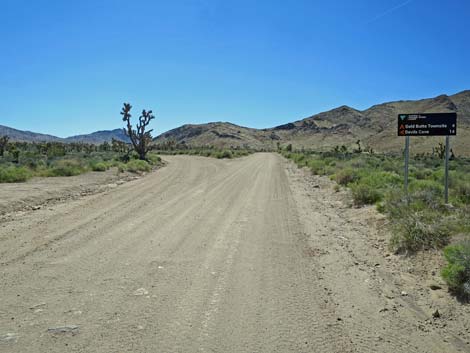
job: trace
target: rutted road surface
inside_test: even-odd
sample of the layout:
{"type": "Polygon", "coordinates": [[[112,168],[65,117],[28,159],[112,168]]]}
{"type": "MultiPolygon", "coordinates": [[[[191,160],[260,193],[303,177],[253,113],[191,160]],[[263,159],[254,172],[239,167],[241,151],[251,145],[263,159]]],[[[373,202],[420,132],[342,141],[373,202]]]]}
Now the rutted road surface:
{"type": "Polygon", "coordinates": [[[325,199],[332,191],[329,185],[308,185],[291,164],[274,154],[256,154],[245,158],[227,161],[185,156],[166,157],[168,166],[141,179],[124,184],[110,191],[22,215],[0,225],[0,351],[17,352],[397,352],[455,352],[468,350],[468,345],[458,335],[430,326],[423,330],[418,327],[429,318],[410,298],[401,296],[392,276],[379,268],[386,261],[372,250],[359,250],[368,245],[360,226],[347,219],[346,209],[325,199]],[[373,258],[361,262],[361,256],[373,258]]]}

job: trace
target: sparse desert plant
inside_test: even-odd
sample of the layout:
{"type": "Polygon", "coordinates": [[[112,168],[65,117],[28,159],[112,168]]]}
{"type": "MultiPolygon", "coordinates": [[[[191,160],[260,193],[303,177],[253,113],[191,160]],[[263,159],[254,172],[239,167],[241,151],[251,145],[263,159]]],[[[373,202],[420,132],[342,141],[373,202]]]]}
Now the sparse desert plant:
{"type": "Polygon", "coordinates": [[[401,219],[396,219],[393,225],[394,230],[390,244],[391,248],[397,252],[411,253],[425,249],[437,249],[446,245],[449,241],[454,225],[455,219],[449,216],[441,216],[434,212],[430,212],[426,210],[420,211],[409,210],[407,213],[403,212],[401,219]]]}
{"type": "Polygon", "coordinates": [[[233,155],[231,151],[229,150],[224,150],[222,151],[216,152],[214,156],[219,159],[225,159],[225,158],[229,159],[233,158],[233,155]]]}
{"type": "Polygon", "coordinates": [[[0,167],[0,182],[3,183],[7,183],[24,182],[28,180],[32,175],[30,171],[27,168],[23,167],[10,166],[8,167],[0,167]]]}
{"type": "Polygon", "coordinates": [[[467,241],[456,244],[447,246],[444,250],[444,255],[448,263],[442,270],[441,274],[451,290],[463,298],[470,299],[470,241],[467,241]]]}
{"type": "Polygon", "coordinates": [[[457,180],[456,182],[455,180],[453,187],[457,200],[463,203],[464,204],[470,205],[470,181],[466,180],[457,180]]]}
{"type": "Polygon", "coordinates": [[[350,185],[353,197],[354,204],[358,206],[368,205],[370,204],[374,204],[380,201],[383,195],[378,191],[376,187],[369,185],[365,183],[354,183],[350,185]]]}
{"type": "Polygon", "coordinates": [[[419,188],[407,195],[401,190],[397,188],[389,190],[381,206],[384,213],[388,215],[393,233],[390,242],[390,247],[397,252],[413,253],[417,251],[430,248],[435,249],[440,248],[446,245],[451,237],[461,225],[462,219],[458,213],[449,213],[438,199],[433,189],[419,189],[419,188]]]}
{"type": "Polygon", "coordinates": [[[75,176],[83,173],[89,170],[87,167],[83,165],[82,161],[75,159],[63,159],[57,161],[51,168],[46,171],[45,176],[50,176],[54,177],[63,176],[75,176]]]}
{"type": "Polygon", "coordinates": [[[126,135],[130,138],[132,145],[140,160],[147,160],[147,154],[150,150],[152,138],[151,133],[153,129],[146,131],[147,127],[150,123],[155,117],[152,113],[152,110],[147,111],[143,110],[135,129],[132,127],[131,120],[132,116],[130,112],[133,107],[128,103],[124,103],[121,113],[123,122],[126,122],[126,135]]]}
{"type": "Polygon", "coordinates": [[[326,162],[320,159],[312,159],[304,162],[310,169],[314,175],[326,175],[326,162]]]}
{"type": "Polygon", "coordinates": [[[104,162],[97,162],[99,163],[94,163],[91,165],[91,169],[94,171],[103,172],[109,169],[109,164],[108,164],[104,162]]]}
{"type": "Polygon", "coordinates": [[[133,173],[146,172],[150,172],[152,168],[150,164],[147,161],[143,160],[131,160],[124,166],[126,166],[126,170],[133,173]]]}
{"type": "Polygon", "coordinates": [[[5,136],[0,137],[0,157],[3,157],[5,152],[6,151],[9,140],[9,137],[5,135],[5,136]]]}
{"type": "Polygon", "coordinates": [[[335,181],[340,185],[346,186],[351,183],[357,180],[358,176],[356,172],[351,168],[345,168],[347,169],[342,169],[337,172],[335,176],[335,181]]]}

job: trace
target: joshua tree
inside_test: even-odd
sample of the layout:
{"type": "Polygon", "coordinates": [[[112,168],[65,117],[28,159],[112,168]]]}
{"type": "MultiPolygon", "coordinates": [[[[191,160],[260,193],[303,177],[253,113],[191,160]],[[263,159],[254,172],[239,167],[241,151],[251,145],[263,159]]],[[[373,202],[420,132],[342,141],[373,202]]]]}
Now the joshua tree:
{"type": "Polygon", "coordinates": [[[3,157],[7,146],[8,145],[9,137],[5,135],[5,136],[0,137],[0,157],[3,157]]]}
{"type": "Polygon", "coordinates": [[[433,149],[433,153],[437,154],[438,158],[443,159],[444,159],[446,151],[445,145],[443,143],[439,143],[437,147],[433,149]]]}
{"type": "Polygon", "coordinates": [[[357,140],[356,143],[357,147],[358,146],[356,150],[353,151],[356,153],[362,153],[362,151],[361,140],[357,140]]]}
{"type": "Polygon", "coordinates": [[[146,129],[149,124],[155,117],[152,113],[152,110],[147,111],[143,110],[135,129],[133,129],[130,119],[132,118],[130,112],[132,107],[129,103],[125,103],[120,114],[123,116],[122,120],[127,123],[126,134],[130,139],[135,152],[139,155],[139,159],[146,160],[146,155],[150,149],[151,139],[152,141],[151,133],[153,130],[146,131],[146,129]]]}

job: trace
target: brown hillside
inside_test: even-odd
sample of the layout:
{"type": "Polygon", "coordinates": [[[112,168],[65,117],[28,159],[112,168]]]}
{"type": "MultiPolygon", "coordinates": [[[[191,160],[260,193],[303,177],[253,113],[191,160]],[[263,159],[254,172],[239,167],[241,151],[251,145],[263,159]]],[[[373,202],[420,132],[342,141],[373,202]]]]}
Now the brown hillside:
{"type": "MultiPolygon", "coordinates": [[[[353,146],[358,139],[362,141],[363,146],[369,146],[378,151],[398,151],[403,148],[404,139],[397,136],[396,129],[396,121],[399,113],[458,112],[458,136],[452,139],[452,146],[458,155],[470,155],[470,91],[467,90],[451,96],[443,95],[433,98],[414,101],[399,101],[380,104],[363,111],[344,106],[297,121],[267,129],[254,129],[221,122],[196,125],[187,125],[168,131],[155,139],[156,143],[172,140],[194,146],[212,145],[220,148],[227,147],[248,146],[254,148],[275,148],[278,141],[282,145],[292,144],[296,148],[311,148],[321,150],[327,150],[339,145],[353,146]]],[[[414,137],[411,146],[413,153],[424,152],[430,152],[443,138],[414,137]]]]}

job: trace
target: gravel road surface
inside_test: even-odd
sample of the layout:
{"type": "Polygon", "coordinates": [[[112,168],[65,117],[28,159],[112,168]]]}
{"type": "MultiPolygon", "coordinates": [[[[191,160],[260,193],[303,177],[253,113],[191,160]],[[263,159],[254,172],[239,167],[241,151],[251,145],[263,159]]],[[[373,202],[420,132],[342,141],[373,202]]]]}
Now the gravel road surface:
{"type": "Polygon", "coordinates": [[[131,181],[104,192],[32,211],[0,224],[0,352],[271,352],[378,352],[409,353],[470,351],[465,338],[432,323],[432,315],[413,303],[413,293],[403,293],[387,269],[386,259],[367,243],[367,225],[356,224],[342,203],[328,197],[334,192],[328,182],[310,185],[290,163],[277,154],[260,153],[239,159],[226,161],[207,158],[183,156],[165,157],[167,166],[138,180],[131,181]]]}

